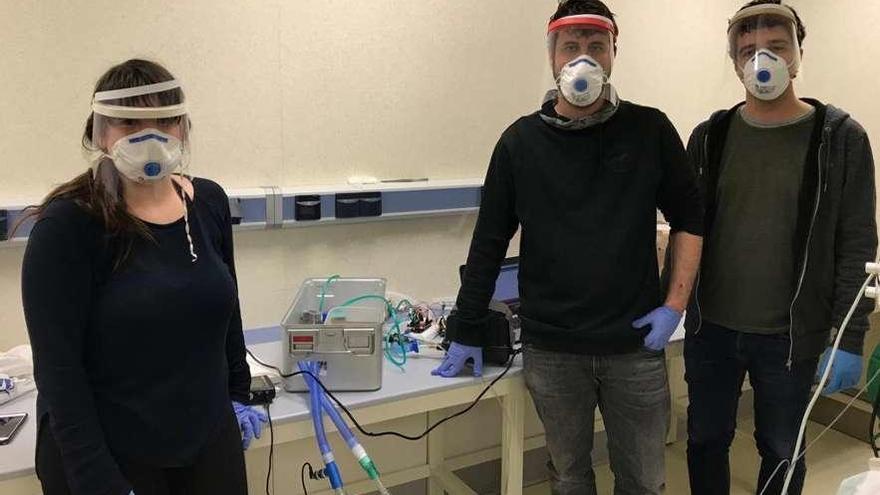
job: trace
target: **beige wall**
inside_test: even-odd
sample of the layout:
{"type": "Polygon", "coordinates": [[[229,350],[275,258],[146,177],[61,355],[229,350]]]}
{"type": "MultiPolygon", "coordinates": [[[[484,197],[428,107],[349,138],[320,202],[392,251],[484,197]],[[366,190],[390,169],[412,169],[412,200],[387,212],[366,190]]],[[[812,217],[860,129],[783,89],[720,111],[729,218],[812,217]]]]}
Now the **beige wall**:
{"type": "MultiPolygon", "coordinates": [[[[121,1],[0,0],[0,205],[42,196],[51,186],[85,169],[77,147],[94,79],[111,64],[136,55],[161,60],[185,82],[195,124],[194,173],[213,178],[228,188],[338,182],[353,174],[398,177],[464,178],[482,176],[497,135],[518,116],[533,111],[549,84],[543,33],[556,2],[549,0],[373,0],[159,1],[149,2],[121,1]]],[[[468,216],[351,226],[329,226],[285,231],[236,233],[236,245],[245,325],[253,327],[277,324],[301,279],[333,273],[386,276],[391,289],[426,299],[454,295],[457,289],[457,267],[464,259],[474,219],[468,216]]],[[[621,26],[620,50],[613,79],[623,98],[664,109],[685,137],[710,111],[735,103],[743,95],[724,54],[726,21],[740,2],[728,0],[611,0],[621,26]]],[[[800,93],[832,101],[851,111],[872,134],[880,129],[880,107],[875,100],[875,81],[880,80],[880,40],[874,28],[880,20],[880,1],[856,0],[793,0],[808,26],[803,78],[796,84],[800,93]]],[[[19,295],[21,248],[0,248],[0,350],[26,341],[19,295]]],[[[498,441],[497,429],[474,426],[493,421],[488,411],[476,414],[464,428],[473,442],[453,449],[483,448],[498,441]]]]}
{"type": "MultiPolygon", "coordinates": [[[[84,168],[77,146],[94,79],[110,64],[135,55],[163,60],[186,84],[196,128],[193,172],[216,179],[227,188],[338,182],[353,174],[450,178],[481,177],[496,137],[516,116],[533,111],[549,82],[543,38],[544,22],[556,3],[550,0],[434,1],[212,2],[65,2],[44,0],[30,2],[0,1],[0,155],[4,158],[0,205],[36,198],[84,168]]],[[[237,235],[245,321],[248,328],[276,323],[301,278],[334,272],[384,275],[395,290],[426,298],[455,295],[457,265],[463,260],[474,219],[467,217],[237,235]]],[[[686,139],[691,128],[713,110],[731,105],[743,95],[724,54],[726,19],[737,6],[737,1],[665,0],[611,1],[622,30],[613,80],[624,98],[664,109],[686,139]]],[[[880,78],[880,47],[871,28],[880,20],[880,3],[866,0],[835,1],[834,16],[827,17],[828,2],[794,1],[808,26],[804,72],[798,91],[844,106],[871,131],[880,129],[880,106],[873,101],[872,83],[880,78]]],[[[0,349],[25,341],[18,291],[21,248],[0,249],[0,349]]]]}
{"type": "MultiPolygon", "coordinates": [[[[0,1],[0,130],[0,156],[4,157],[0,205],[32,201],[85,168],[78,145],[94,81],[110,65],[136,55],[160,60],[185,82],[195,127],[193,173],[213,178],[227,188],[343,182],[347,176],[462,178],[482,176],[496,136],[516,117],[533,110],[547,84],[541,23],[554,3],[549,1],[320,1],[181,2],[45,1],[0,1]],[[501,20],[488,29],[488,19],[501,20]]],[[[247,328],[276,324],[302,278],[333,273],[388,276],[390,288],[425,298],[455,296],[458,265],[463,261],[473,224],[473,216],[350,227],[327,227],[271,233],[236,234],[244,318],[247,328]]],[[[18,285],[22,248],[0,249],[0,350],[26,341],[18,285]]]]}
{"type": "MultiPolygon", "coordinates": [[[[436,178],[481,177],[493,143],[502,128],[520,114],[530,111],[542,90],[541,25],[533,19],[546,16],[546,3],[524,2],[512,9],[507,2],[386,1],[362,2],[290,2],[284,1],[218,2],[203,0],[186,2],[114,2],[0,1],[0,129],[0,156],[4,156],[4,175],[0,183],[0,205],[32,200],[85,168],[79,154],[79,139],[95,78],[110,65],[135,55],[160,60],[186,83],[195,125],[193,173],[215,179],[227,188],[343,182],[350,174],[367,174],[385,178],[430,176],[436,178]],[[505,22],[501,29],[484,29],[486,19],[503,6],[505,22]],[[511,53],[524,54],[525,64],[511,60],[511,53]]],[[[335,272],[385,275],[396,289],[428,298],[455,294],[456,273],[472,228],[472,219],[445,219],[364,227],[300,230],[275,234],[238,234],[245,322],[248,327],[276,324],[301,278],[335,272]],[[415,264],[398,263],[410,257],[415,264]]],[[[21,249],[0,251],[0,349],[25,341],[17,287],[21,249]]]]}
{"type": "Polygon", "coordinates": [[[0,70],[3,93],[0,97],[0,126],[7,131],[0,145],[7,172],[0,186],[0,197],[43,194],[51,184],[64,180],[84,168],[78,153],[79,138],[95,79],[112,64],[137,55],[161,61],[185,82],[195,125],[194,172],[213,177],[228,187],[338,182],[354,172],[388,178],[404,176],[468,177],[481,173],[497,132],[515,117],[532,109],[543,85],[542,20],[552,1],[444,1],[252,1],[122,2],[105,0],[68,2],[45,0],[28,2],[0,1],[0,70]],[[488,28],[488,20],[495,18],[497,27],[488,28]]]}

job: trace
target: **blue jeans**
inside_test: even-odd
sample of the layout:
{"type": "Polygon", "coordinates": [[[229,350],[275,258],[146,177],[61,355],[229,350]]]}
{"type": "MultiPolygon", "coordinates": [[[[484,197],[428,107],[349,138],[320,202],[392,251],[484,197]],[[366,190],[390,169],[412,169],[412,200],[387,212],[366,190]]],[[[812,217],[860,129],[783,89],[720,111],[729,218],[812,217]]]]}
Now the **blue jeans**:
{"type": "MultiPolygon", "coordinates": [[[[760,335],[737,332],[705,321],[699,333],[687,336],[684,354],[690,403],[688,409],[688,461],[691,492],[696,495],[726,495],[730,490],[729,449],[735,434],[738,401],[746,371],[754,392],[755,438],[761,461],[756,493],[760,492],[773,476],[764,495],[775,495],[781,492],[788,463],[776,469],[783,462],[791,459],[801,420],[809,400],[818,358],[793,363],[790,370],[787,365],[790,343],[788,335],[760,335]]],[[[793,495],[801,494],[806,471],[805,461],[798,462],[788,494],[793,495]]]]}
{"type": "Polygon", "coordinates": [[[592,463],[593,438],[596,406],[600,409],[607,434],[611,468],[615,477],[614,495],[654,495],[662,493],[665,487],[665,443],[669,414],[669,393],[664,353],[644,350],[628,354],[603,356],[579,355],[545,351],[526,346],[524,352],[524,371],[525,381],[544,426],[549,454],[552,491],[554,495],[596,495],[596,486],[592,463]]]}

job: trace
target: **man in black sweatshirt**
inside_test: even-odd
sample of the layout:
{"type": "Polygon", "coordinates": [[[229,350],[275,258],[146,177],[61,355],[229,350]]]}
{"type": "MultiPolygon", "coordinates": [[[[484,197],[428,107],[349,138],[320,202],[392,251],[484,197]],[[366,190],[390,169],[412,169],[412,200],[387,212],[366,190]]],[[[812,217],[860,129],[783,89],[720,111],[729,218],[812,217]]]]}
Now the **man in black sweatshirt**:
{"type": "Polygon", "coordinates": [[[448,320],[448,335],[452,343],[446,359],[433,374],[453,377],[472,359],[479,374],[488,305],[510,239],[521,226],[520,267],[520,296],[525,380],[545,428],[554,494],[596,494],[591,458],[595,409],[600,407],[608,436],[610,457],[618,494],[661,494],[665,483],[664,451],[669,405],[664,349],[687,304],[700,258],[703,211],[695,176],[677,132],[662,111],[621,101],[607,79],[613,67],[618,27],[608,7],[598,0],[571,0],[560,5],[548,28],[549,49],[558,91],[550,93],[540,111],[516,120],[501,136],[491,160],[456,311],[448,320]],[[675,257],[671,262],[671,282],[665,302],[661,294],[656,256],[656,213],[658,206],[670,223],[675,257]]]}
{"type": "MultiPolygon", "coordinates": [[[[777,0],[756,0],[743,7],[728,24],[729,52],[736,73],[746,87],[746,101],[729,110],[719,111],[695,129],[688,146],[707,203],[705,223],[706,245],[699,278],[686,320],[685,360],[690,402],[688,410],[688,459],[691,489],[693,494],[722,495],[730,492],[729,449],[735,434],[738,401],[746,372],[754,391],[755,439],[762,460],[755,491],[769,495],[802,493],[806,467],[802,458],[791,467],[798,431],[810,397],[819,357],[828,344],[832,328],[841,328],[866,276],[865,263],[874,260],[877,246],[874,169],[870,144],[863,128],[843,110],[816,101],[798,98],[791,81],[798,73],[806,30],[795,10],[777,0]]],[[[873,303],[863,299],[844,330],[824,392],[829,393],[855,385],[860,377],[864,335],[873,303]]]]}

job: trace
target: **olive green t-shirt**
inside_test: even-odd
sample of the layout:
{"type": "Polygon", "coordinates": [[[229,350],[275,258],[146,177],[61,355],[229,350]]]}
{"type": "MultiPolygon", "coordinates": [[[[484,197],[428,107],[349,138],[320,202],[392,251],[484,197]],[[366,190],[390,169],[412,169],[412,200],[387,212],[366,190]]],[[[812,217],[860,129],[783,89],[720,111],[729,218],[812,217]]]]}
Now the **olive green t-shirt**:
{"type": "Polygon", "coordinates": [[[704,319],[727,328],[748,333],[773,334],[789,331],[790,307],[795,288],[795,258],[792,250],[798,214],[800,189],[815,118],[815,110],[789,122],[771,126],[750,122],[741,110],[732,119],[722,158],[722,170],[717,189],[717,207],[712,230],[709,235],[700,283],[699,302],[704,319]]]}

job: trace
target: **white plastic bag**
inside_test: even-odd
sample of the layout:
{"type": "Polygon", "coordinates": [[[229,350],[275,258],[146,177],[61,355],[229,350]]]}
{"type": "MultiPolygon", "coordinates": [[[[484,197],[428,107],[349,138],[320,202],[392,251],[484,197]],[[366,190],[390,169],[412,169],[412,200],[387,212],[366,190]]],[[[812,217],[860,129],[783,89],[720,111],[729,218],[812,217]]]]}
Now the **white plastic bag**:
{"type": "Polygon", "coordinates": [[[838,495],[875,495],[880,494],[880,459],[873,458],[869,460],[869,471],[860,474],[844,480],[839,489],[838,495]]]}

